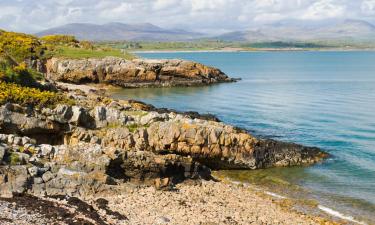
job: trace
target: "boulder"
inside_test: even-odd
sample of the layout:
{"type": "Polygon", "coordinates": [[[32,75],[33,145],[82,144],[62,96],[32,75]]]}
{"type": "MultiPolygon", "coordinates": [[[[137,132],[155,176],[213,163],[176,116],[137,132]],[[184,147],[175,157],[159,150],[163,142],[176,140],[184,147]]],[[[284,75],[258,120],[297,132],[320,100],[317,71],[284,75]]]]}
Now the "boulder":
{"type": "Polygon", "coordinates": [[[28,173],[26,166],[14,166],[10,167],[0,167],[0,196],[3,197],[11,197],[16,193],[18,194],[25,193],[27,190],[29,178],[28,173]]]}

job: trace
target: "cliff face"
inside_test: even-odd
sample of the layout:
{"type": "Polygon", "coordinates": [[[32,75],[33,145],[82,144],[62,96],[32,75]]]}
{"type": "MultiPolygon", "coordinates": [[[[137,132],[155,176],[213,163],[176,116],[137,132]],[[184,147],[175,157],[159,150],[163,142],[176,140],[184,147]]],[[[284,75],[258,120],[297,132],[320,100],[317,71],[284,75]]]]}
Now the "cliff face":
{"type": "Polygon", "coordinates": [[[161,86],[182,86],[199,85],[235,81],[221,71],[215,68],[206,66],[202,64],[183,60],[151,60],[141,59],[129,60],[113,57],[108,57],[101,59],[71,59],[53,58],[47,61],[46,66],[47,77],[52,80],[74,83],[104,83],[117,85],[123,87],[161,86]]]}

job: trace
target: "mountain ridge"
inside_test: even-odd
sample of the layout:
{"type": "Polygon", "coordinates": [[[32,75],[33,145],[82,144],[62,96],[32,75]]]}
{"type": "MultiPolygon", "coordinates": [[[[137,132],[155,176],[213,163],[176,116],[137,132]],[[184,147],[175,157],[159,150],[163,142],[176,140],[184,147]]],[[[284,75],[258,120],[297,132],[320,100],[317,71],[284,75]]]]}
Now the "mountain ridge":
{"type": "Polygon", "coordinates": [[[200,33],[187,31],[180,29],[165,29],[150,23],[141,23],[131,24],[116,22],[112,22],[103,24],[83,23],[72,23],[52,28],[38,32],[36,35],[39,36],[58,34],[74,35],[80,40],[103,41],[118,41],[122,40],[137,41],[179,41],[190,40],[204,36],[200,33]]]}
{"type": "Polygon", "coordinates": [[[228,32],[216,36],[180,29],[168,29],[162,28],[151,23],[132,23],[111,22],[103,24],[83,23],[72,23],[57,27],[52,28],[36,33],[37,36],[42,36],[56,34],[75,35],[79,40],[102,41],[191,41],[203,38],[211,40],[231,41],[240,42],[258,42],[281,41],[298,41],[302,42],[319,40],[324,41],[375,41],[375,25],[364,20],[352,19],[347,19],[340,21],[314,21],[286,20],[264,25],[254,26],[246,29],[228,32]]]}
{"type": "Polygon", "coordinates": [[[325,24],[301,23],[293,21],[280,21],[276,23],[264,25],[260,27],[255,27],[245,30],[226,33],[213,38],[224,41],[236,41],[236,40],[253,42],[270,41],[295,41],[338,40],[350,40],[363,41],[368,40],[375,41],[375,26],[367,21],[361,20],[349,20],[338,21],[325,24]]]}

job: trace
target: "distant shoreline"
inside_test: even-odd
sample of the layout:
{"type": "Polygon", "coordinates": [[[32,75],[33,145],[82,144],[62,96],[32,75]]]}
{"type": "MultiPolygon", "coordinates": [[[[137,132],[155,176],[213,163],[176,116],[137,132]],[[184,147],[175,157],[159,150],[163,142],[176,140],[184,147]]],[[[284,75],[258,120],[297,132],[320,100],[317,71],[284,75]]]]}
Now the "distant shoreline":
{"type": "Polygon", "coordinates": [[[239,52],[336,52],[342,52],[361,51],[366,51],[370,52],[375,51],[375,49],[371,48],[367,49],[354,49],[356,48],[350,49],[339,48],[325,49],[303,49],[287,48],[281,49],[271,48],[268,48],[264,49],[234,49],[202,50],[143,50],[129,51],[129,52],[134,54],[147,53],[215,53],[215,52],[219,53],[224,52],[224,53],[239,52]]]}

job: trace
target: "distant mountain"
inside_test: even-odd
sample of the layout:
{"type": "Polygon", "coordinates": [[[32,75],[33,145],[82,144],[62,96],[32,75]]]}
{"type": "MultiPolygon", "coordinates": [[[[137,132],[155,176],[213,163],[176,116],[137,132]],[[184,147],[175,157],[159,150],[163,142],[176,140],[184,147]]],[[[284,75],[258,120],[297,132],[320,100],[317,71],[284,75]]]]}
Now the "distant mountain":
{"type": "Polygon", "coordinates": [[[375,26],[365,21],[359,20],[352,20],[338,21],[326,23],[308,23],[305,21],[297,21],[284,21],[255,28],[251,28],[245,31],[242,31],[227,33],[214,38],[225,41],[246,41],[253,42],[276,41],[304,41],[327,40],[344,40],[367,41],[375,41],[375,26]]]}
{"type": "Polygon", "coordinates": [[[149,23],[132,24],[118,23],[113,22],[101,25],[86,23],[73,23],[49,29],[36,33],[37,36],[42,36],[56,34],[62,34],[73,35],[81,40],[104,41],[118,41],[122,40],[135,41],[177,41],[190,40],[204,36],[200,33],[191,32],[179,29],[164,29],[149,23]]]}

